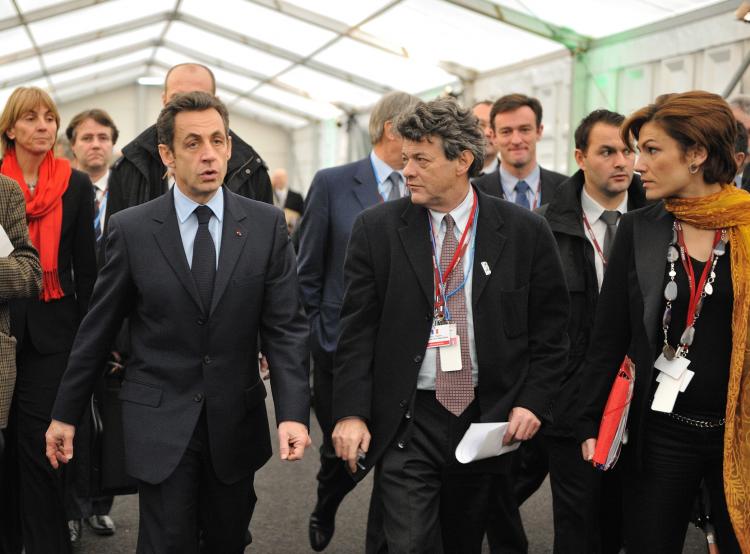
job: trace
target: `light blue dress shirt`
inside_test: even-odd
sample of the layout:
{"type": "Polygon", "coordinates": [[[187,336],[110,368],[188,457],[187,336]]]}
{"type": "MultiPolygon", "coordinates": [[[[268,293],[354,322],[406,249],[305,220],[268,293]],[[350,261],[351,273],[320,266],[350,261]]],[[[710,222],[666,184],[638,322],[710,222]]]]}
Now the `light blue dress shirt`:
{"type": "Polygon", "coordinates": [[[399,196],[404,197],[406,190],[406,186],[405,179],[401,170],[395,170],[382,160],[372,151],[370,157],[378,187],[378,191],[385,202],[387,200],[391,190],[392,184],[388,178],[393,171],[397,171],[401,176],[399,190],[399,196]]]}
{"type": "MultiPolygon", "coordinates": [[[[179,229],[188,265],[192,267],[193,250],[195,238],[199,225],[197,216],[193,211],[200,205],[180,192],[179,186],[172,187],[179,229]]],[[[214,242],[216,253],[217,270],[220,250],[224,205],[223,189],[219,188],[212,198],[205,204],[211,209],[213,214],[208,224],[210,234],[214,242]]]]}
{"type": "Polygon", "coordinates": [[[501,182],[505,198],[512,202],[516,202],[516,193],[515,188],[518,182],[522,180],[526,182],[529,186],[527,193],[528,203],[532,210],[539,207],[539,200],[540,196],[539,192],[540,182],[540,169],[538,163],[528,175],[520,179],[509,173],[501,163],[500,165],[500,172],[501,182]],[[538,201],[535,203],[535,198],[538,201]]]}
{"type": "MultiPolygon", "coordinates": [[[[463,291],[466,303],[467,327],[473,386],[478,386],[478,365],[474,333],[472,297],[472,280],[474,265],[469,259],[474,253],[475,236],[472,234],[470,246],[463,259],[463,267],[464,275],[467,279],[463,291]]],[[[428,348],[425,353],[418,375],[417,388],[421,390],[435,390],[437,366],[437,348],[428,348]]],[[[468,223],[474,199],[473,189],[470,187],[468,194],[459,206],[450,212],[455,222],[454,231],[458,241],[460,237],[468,223]]],[[[440,255],[446,230],[443,220],[447,214],[435,211],[429,210],[431,224],[436,232],[436,246],[438,263],[440,263],[440,255]]]]}

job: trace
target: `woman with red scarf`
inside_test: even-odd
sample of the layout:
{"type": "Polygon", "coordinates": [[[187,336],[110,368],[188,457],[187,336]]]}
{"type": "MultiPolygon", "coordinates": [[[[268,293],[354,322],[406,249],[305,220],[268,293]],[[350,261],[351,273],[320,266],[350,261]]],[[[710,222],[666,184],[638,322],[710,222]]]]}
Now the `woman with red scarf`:
{"type": "Polygon", "coordinates": [[[685,93],[665,95],[628,117],[620,131],[625,143],[636,140],[639,152],[635,170],[640,173],[647,199],[656,203],[622,216],[600,295],[581,388],[583,409],[577,432],[581,440],[584,459],[591,460],[595,450],[597,432],[609,391],[624,355],[635,361],[635,386],[628,419],[628,440],[621,453],[626,551],[642,554],[681,554],[695,494],[703,480],[709,493],[712,522],[721,554],[750,554],[750,356],[748,351],[750,304],[750,194],[734,187],[736,121],[727,103],[717,95],[699,90],[685,93]]]}
{"type": "Polygon", "coordinates": [[[45,432],[48,426],[52,407],[79,323],[86,310],[96,277],[95,241],[93,223],[93,189],[89,177],[71,168],[68,160],[54,158],[53,149],[60,123],[57,108],[47,93],[35,87],[20,87],[12,93],[0,117],[0,138],[2,153],[0,172],[18,182],[26,201],[26,213],[31,241],[38,251],[42,269],[42,288],[38,298],[11,302],[11,330],[18,340],[17,379],[10,416],[8,454],[12,456],[8,464],[9,477],[2,489],[15,491],[0,500],[8,516],[0,518],[4,527],[0,532],[10,544],[6,545],[10,551],[20,551],[21,540],[27,554],[54,554],[71,552],[69,533],[65,514],[62,476],[51,468],[45,457],[45,432]]]}

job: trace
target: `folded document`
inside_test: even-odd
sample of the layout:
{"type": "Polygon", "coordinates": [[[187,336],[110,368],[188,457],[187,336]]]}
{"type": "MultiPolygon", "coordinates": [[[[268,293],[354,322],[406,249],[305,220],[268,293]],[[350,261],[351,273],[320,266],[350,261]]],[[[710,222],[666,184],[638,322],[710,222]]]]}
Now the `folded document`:
{"type": "Polygon", "coordinates": [[[456,449],[455,455],[457,460],[462,463],[467,463],[503,454],[515,450],[520,446],[520,441],[507,446],[503,446],[502,441],[508,426],[508,422],[497,422],[495,423],[473,423],[466,432],[456,449]]]}

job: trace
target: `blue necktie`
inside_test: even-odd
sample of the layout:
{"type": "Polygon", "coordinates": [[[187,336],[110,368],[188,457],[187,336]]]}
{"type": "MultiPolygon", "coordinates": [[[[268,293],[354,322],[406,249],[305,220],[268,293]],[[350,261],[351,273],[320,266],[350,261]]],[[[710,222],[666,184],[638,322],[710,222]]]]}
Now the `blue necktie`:
{"type": "Polygon", "coordinates": [[[195,208],[194,212],[198,219],[199,224],[194,243],[191,269],[205,312],[209,313],[216,271],[216,253],[215,246],[208,227],[213,212],[208,206],[202,205],[195,208]]]}
{"type": "Polygon", "coordinates": [[[516,194],[515,203],[518,205],[527,209],[530,209],[529,201],[527,196],[527,192],[530,188],[528,184],[522,180],[516,184],[515,188],[516,194]]]}

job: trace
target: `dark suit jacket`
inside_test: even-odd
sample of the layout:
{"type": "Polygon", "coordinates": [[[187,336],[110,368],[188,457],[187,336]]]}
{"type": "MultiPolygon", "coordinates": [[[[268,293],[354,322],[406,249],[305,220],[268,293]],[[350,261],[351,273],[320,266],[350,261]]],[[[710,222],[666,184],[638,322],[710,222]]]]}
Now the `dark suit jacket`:
{"type": "MultiPolygon", "coordinates": [[[[556,172],[544,169],[540,165],[540,181],[541,191],[539,201],[539,206],[546,204],[553,198],[555,191],[560,184],[569,177],[556,172]]],[[[501,198],[505,198],[501,183],[500,164],[494,172],[487,174],[481,176],[474,181],[475,186],[480,190],[486,194],[501,198]]]]}
{"type": "Polygon", "coordinates": [[[598,303],[591,345],[587,353],[582,379],[586,384],[586,395],[582,399],[581,417],[576,428],[576,435],[580,441],[597,436],[600,421],[609,392],[623,357],[628,354],[636,365],[635,387],[628,420],[629,437],[627,449],[636,451],[636,459],[640,459],[642,423],[647,412],[653,376],[653,368],[658,346],[661,342],[661,319],[664,302],[663,292],[667,264],[665,254],[672,235],[673,216],[664,209],[663,202],[625,214],[619,224],[598,303]]]}
{"type": "Polygon", "coordinates": [[[363,159],[346,165],[321,170],[316,173],[307,196],[305,210],[300,225],[300,241],[298,258],[300,287],[311,328],[312,347],[328,353],[334,352],[339,334],[339,314],[344,294],[344,261],[352,227],[357,216],[364,209],[382,202],[369,156],[363,159]]]}
{"type": "Polygon", "coordinates": [[[290,190],[287,193],[286,201],[285,202],[284,208],[296,211],[301,215],[304,211],[304,201],[302,195],[294,191],[290,190]]]}
{"type": "MultiPolygon", "coordinates": [[[[347,289],[342,310],[342,328],[334,364],[333,420],[359,415],[367,421],[373,439],[366,460],[367,470],[375,464],[393,439],[414,392],[432,323],[434,292],[427,210],[404,198],[368,209],[358,217],[353,229],[345,267],[347,289]]],[[[505,421],[513,406],[526,407],[545,420],[565,366],[568,343],[566,331],[569,305],[562,269],[553,236],[544,219],[528,210],[480,193],[472,284],[473,319],[479,371],[478,398],[482,422],[505,421]],[[485,261],[491,273],[482,270],[485,261]]]]}
{"type": "Polygon", "coordinates": [[[37,298],[11,301],[11,330],[18,340],[19,347],[28,339],[41,354],[48,354],[66,352],[71,349],[80,320],[86,312],[97,275],[97,268],[93,222],[94,206],[94,195],[92,183],[85,173],[73,170],[68,187],[62,197],[63,209],[61,236],[58,251],[58,271],[60,283],[64,292],[63,298],[49,302],[43,302],[37,298]]]}
{"type": "Polygon", "coordinates": [[[204,314],[182,245],[172,193],[112,216],[107,240],[106,260],[95,289],[91,309],[81,325],[51,417],[75,425],[79,420],[113,340],[124,318],[128,315],[132,349],[121,392],[127,470],[134,478],[156,484],[170,475],[183,455],[202,409],[206,411],[212,459],[217,476],[225,483],[233,483],[261,467],[272,453],[264,399],[267,393],[258,373],[256,344],[259,333],[271,367],[277,421],[293,420],[307,424],[309,415],[309,386],[306,359],[307,330],[298,297],[295,263],[283,215],[278,209],[225,191],[223,231],[211,311],[204,314]]]}

